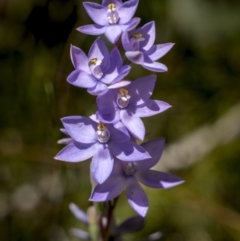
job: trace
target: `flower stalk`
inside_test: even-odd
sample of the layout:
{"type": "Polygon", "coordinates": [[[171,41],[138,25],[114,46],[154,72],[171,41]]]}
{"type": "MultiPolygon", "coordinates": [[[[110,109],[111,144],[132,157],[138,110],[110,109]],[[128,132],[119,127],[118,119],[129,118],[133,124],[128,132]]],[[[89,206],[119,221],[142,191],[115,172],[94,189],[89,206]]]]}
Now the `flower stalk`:
{"type": "Polygon", "coordinates": [[[102,240],[107,241],[108,241],[109,236],[110,232],[111,222],[112,224],[114,210],[116,206],[119,196],[117,196],[114,200],[110,201],[112,200],[108,201],[108,202],[107,223],[104,235],[104,239],[102,240]]]}

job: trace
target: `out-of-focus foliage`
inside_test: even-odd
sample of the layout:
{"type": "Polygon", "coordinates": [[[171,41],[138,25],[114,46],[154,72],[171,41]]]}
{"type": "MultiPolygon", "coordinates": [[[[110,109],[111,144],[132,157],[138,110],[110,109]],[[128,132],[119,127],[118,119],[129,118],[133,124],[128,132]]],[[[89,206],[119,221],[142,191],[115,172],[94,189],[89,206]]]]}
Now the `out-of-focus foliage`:
{"type": "MultiPolygon", "coordinates": [[[[91,22],[84,10],[81,1],[71,0],[0,0],[0,104],[1,108],[0,129],[0,241],[61,241],[76,240],[68,234],[69,227],[81,226],[72,216],[68,209],[68,204],[75,201],[82,209],[89,206],[88,198],[91,190],[89,179],[89,161],[77,164],[60,163],[52,159],[60,148],[55,142],[62,136],[59,130],[61,126],[59,119],[67,115],[91,115],[96,109],[95,98],[87,94],[85,90],[73,87],[66,83],[66,78],[73,68],[70,61],[69,52],[70,43],[76,45],[87,51],[95,38],[78,33],[75,28],[91,22]]],[[[240,3],[236,0],[153,0],[149,1],[141,0],[136,15],[142,18],[141,24],[155,20],[157,29],[156,43],[175,42],[175,47],[162,60],[169,68],[169,72],[159,74],[155,91],[153,97],[170,103],[173,107],[160,115],[145,120],[148,132],[147,139],[162,136],[166,137],[167,144],[178,141],[181,137],[208,123],[215,122],[240,100],[240,3]]],[[[150,207],[145,228],[137,238],[144,237],[153,232],[160,230],[163,234],[162,241],[209,241],[213,240],[224,241],[240,241],[240,138],[236,135],[234,140],[214,149],[198,163],[175,174],[184,178],[186,183],[170,190],[154,190],[146,189],[149,197],[150,207]]],[[[122,194],[116,213],[119,222],[133,213],[122,194]]],[[[138,66],[133,66],[129,79],[134,79],[150,73],[138,66]]],[[[132,241],[134,237],[130,236],[127,239],[132,241]]]]}

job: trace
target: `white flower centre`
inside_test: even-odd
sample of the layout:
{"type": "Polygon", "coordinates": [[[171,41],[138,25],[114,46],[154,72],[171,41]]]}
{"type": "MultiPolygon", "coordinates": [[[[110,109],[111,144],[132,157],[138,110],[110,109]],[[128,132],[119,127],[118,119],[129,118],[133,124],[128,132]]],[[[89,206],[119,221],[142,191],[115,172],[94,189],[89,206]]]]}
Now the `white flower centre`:
{"type": "Polygon", "coordinates": [[[126,175],[133,175],[135,172],[135,164],[132,162],[126,162],[128,163],[123,163],[124,169],[126,175]]]}
{"type": "Polygon", "coordinates": [[[124,108],[128,106],[130,99],[131,98],[129,94],[128,96],[128,90],[127,90],[123,88],[122,87],[119,91],[117,98],[117,103],[120,108],[124,108]]]}
{"type": "Polygon", "coordinates": [[[96,132],[98,141],[102,143],[106,143],[110,138],[110,133],[104,124],[100,123],[97,128],[97,131],[96,132]]]}
{"type": "Polygon", "coordinates": [[[89,63],[89,67],[92,74],[92,75],[98,79],[100,79],[103,75],[103,73],[100,66],[102,62],[103,61],[96,59],[98,58],[94,58],[90,60],[89,63]]]}
{"type": "Polygon", "coordinates": [[[107,18],[109,23],[111,24],[115,24],[117,23],[119,19],[119,15],[117,11],[116,12],[116,8],[115,4],[112,3],[108,5],[108,11],[107,18]]]}

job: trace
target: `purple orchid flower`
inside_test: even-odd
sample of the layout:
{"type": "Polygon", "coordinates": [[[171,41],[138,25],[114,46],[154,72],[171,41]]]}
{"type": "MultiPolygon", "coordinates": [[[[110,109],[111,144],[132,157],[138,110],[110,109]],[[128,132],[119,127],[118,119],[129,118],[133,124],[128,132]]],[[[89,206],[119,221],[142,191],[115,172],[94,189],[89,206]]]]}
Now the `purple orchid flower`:
{"type": "Polygon", "coordinates": [[[148,200],[146,195],[143,189],[138,182],[140,182],[145,185],[149,187],[156,188],[169,188],[181,184],[183,180],[171,174],[153,170],[148,170],[152,167],[158,162],[162,153],[164,145],[164,139],[159,138],[142,144],[142,147],[148,151],[152,157],[149,159],[142,160],[141,162],[122,162],[119,160],[115,160],[114,166],[112,172],[107,180],[103,183],[96,186],[93,191],[90,200],[96,202],[103,202],[114,199],[116,197],[126,188],[126,193],[128,201],[131,207],[140,215],[144,217],[146,215],[148,208],[148,200]]]}
{"type": "Polygon", "coordinates": [[[126,52],[125,54],[128,59],[133,63],[141,65],[145,68],[152,71],[159,72],[163,72],[167,71],[167,67],[163,64],[155,61],[163,56],[173,47],[174,43],[167,43],[163,44],[153,45],[155,40],[155,21],[148,23],[141,27],[136,30],[129,32],[124,32],[122,35],[122,43],[124,48],[126,52]]]}
{"type": "Polygon", "coordinates": [[[67,80],[69,83],[78,87],[87,88],[89,93],[93,95],[97,95],[103,93],[108,89],[108,85],[114,84],[120,82],[130,71],[131,67],[127,65],[123,66],[121,56],[117,48],[113,49],[110,55],[106,46],[102,40],[99,37],[93,44],[90,49],[88,56],[80,49],[72,45],[70,51],[72,62],[75,68],[75,70],[68,76],[67,80]]]}
{"type": "Polygon", "coordinates": [[[102,122],[107,123],[115,123],[121,121],[126,127],[133,136],[138,139],[143,140],[145,135],[145,128],[143,123],[140,117],[147,117],[155,115],[164,111],[171,106],[165,102],[158,100],[150,100],[155,84],[156,80],[156,75],[146,76],[147,77],[140,78],[132,82],[128,85],[122,88],[116,89],[111,89],[102,95],[97,97],[98,111],[97,116],[102,122]]]}
{"type": "Polygon", "coordinates": [[[96,23],[94,24],[87,25],[77,28],[77,30],[83,33],[91,35],[98,35],[105,34],[106,38],[112,43],[116,43],[116,42],[124,31],[129,31],[133,29],[137,26],[140,21],[140,18],[132,18],[137,8],[139,0],[130,0],[123,3],[122,0],[103,0],[102,5],[96,3],[90,2],[84,2],[83,4],[90,18],[96,23]]]}
{"type": "Polygon", "coordinates": [[[63,117],[61,120],[67,133],[72,139],[72,143],[69,144],[56,155],[55,159],[62,161],[73,162],[80,162],[92,157],[91,168],[91,172],[98,183],[103,183],[107,179],[111,172],[113,167],[114,157],[115,157],[123,161],[138,161],[146,159],[150,157],[147,151],[142,147],[133,142],[129,141],[130,137],[127,130],[123,124],[119,122],[115,124],[110,124],[106,125],[101,123],[96,122],[95,117],[90,118],[78,116],[63,117]]]}

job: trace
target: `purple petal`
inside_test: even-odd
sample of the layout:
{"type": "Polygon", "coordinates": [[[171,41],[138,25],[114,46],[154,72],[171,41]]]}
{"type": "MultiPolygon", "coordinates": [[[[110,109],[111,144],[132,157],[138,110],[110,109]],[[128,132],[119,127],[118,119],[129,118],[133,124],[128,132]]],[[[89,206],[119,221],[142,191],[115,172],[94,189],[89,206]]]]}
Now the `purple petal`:
{"type": "Polygon", "coordinates": [[[182,179],[171,174],[158,171],[154,170],[147,170],[143,171],[140,171],[135,174],[136,177],[140,182],[149,187],[156,188],[170,188],[180,184],[184,182],[182,179]]]}
{"type": "Polygon", "coordinates": [[[130,103],[132,105],[140,105],[145,104],[145,103],[151,96],[154,89],[155,84],[156,80],[156,75],[151,75],[149,76],[143,77],[136,80],[131,83],[132,84],[128,86],[129,94],[131,96],[130,103]]]}
{"type": "Polygon", "coordinates": [[[71,45],[70,52],[71,59],[73,64],[75,68],[81,70],[90,74],[88,63],[88,58],[84,52],[79,48],[75,46],[71,45]]]}
{"type": "Polygon", "coordinates": [[[114,84],[119,82],[130,72],[131,68],[131,67],[127,65],[119,68],[117,68],[117,67],[109,73],[104,76],[101,80],[103,82],[107,84],[114,84]]]}
{"type": "Polygon", "coordinates": [[[93,95],[97,95],[105,93],[106,90],[107,92],[108,88],[105,84],[100,81],[98,81],[96,85],[93,87],[88,89],[88,93],[92,94],[93,95]]]}
{"type": "Polygon", "coordinates": [[[110,124],[111,123],[116,123],[120,121],[119,111],[115,111],[117,112],[113,112],[109,114],[104,114],[100,112],[97,112],[97,115],[100,122],[101,120],[101,122],[110,124]]]}
{"type": "Polygon", "coordinates": [[[131,68],[131,66],[127,65],[122,67],[121,67],[116,78],[112,81],[112,84],[118,83],[119,82],[130,72],[131,68]]]}
{"type": "Polygon", "coordinates": [[[142,144],[141,146],[151,155],[151,158],[146,160],[141,161],[136,163],[136,169],[140,171],[141,170],[147,170],[154,166],[160,159],[164,148],[164,144],[165,140],[162,138],[158,138],[153,140],[152,140],[142,144]]]}
{"type": "Polygon", "coordinates": [[[97,97],[97,103],[99,112],[103,114],[109,114],[115,112],[117,110],[117,106],[115,100],[116,102],[115,98],[116,94],[114,90],[110,90],[105,93],[97,97]]]}
{"type": "Polygon", "coordinates": [[[103,0],[102,4],[103,6],[107,6],[112,3],[116,4],[117,8],[118,7],[122,5],[122,0],[103,0]]]}
{"type": "Polygon", "coordinates": [[[147,50],[152,47],[153,43],[154,45],[155,37],[155,31],[156,33],[155,26],[155,22],[153,21],[146,24],[140,28],[135,31],[137,33],[141,33],[143,35],[144,39],[144,40],[140,42],[140,47],[145,50],[147,50]]]}
{"type": "Polygon", "coordinates": [[[169,104],[163,101],[153,100],[148,100],[145,105],[135,107],[135,110],[133,110],[133,113],[138,116],[141,117],[147,117],[155,115],[160,113],[166,110],[171,107],[169,104]]]}
{"type": "Polygon", "coordinates": [[[132,45],[130,41],[129,34],[127,31],[124,31],[122,35],[122,39],[121,37],[123,47],[126,52],[131,51],[133,50],[132,45]]]}
{"type": "Polygon", "coordinates": [[[69,208],[72,213],[75,217],[77,219],[83,223],[86,224],[90,223],[89,222],[87,214],[79,208],[76,204],[72,203],[70,203],[69,206],[69,208]]]}
{"type": "Polygon", "coordinates": [[[136,138],[143,141],[143,140],[145,136],[145,128],[143,123],[139,117],[131,113],[126,110],[121,110],[120,112],[120,116],[121,120],[123,123],[135,138],[136,138]]]}
{"type": "Polygon", "coordinates": [[[140,216],[145,217],[146,214],[148,209],[148,200],[146,195],[144,191],[141,186],[137,183],[136,179],[130,179],[130,177],[126,188],[126,193],[128,201],[130,205],[140,216]]]}
{"type": "Polygon", "coordinates": [[[89,51],[88,57],[89,59],[90,60],[94,58],[98,58],[97,59],[102,61],[101,66],[102,72],[105,74],[108,69],[109,69],[110,65],[110,59],[109,52],[105,44],[101,38],[100,37],[95,40],[95,41],[92,45],[89,51]]]}
{"type": "Polygon", "coordinates": [[[122,59],[120,54],[117,48],[114,48],[110,55],[111,62],[111,66],[107,73],[101,80],[103,82],[107,84],[116,83],[122,80],[129,72],[131,68],[131,67],[127,65],[123,66],[122,59]]]}
{"type": "Polygon", "coordinates": [[[140,1],[136,0],[130,0],[128,1],[123,3],[121,7],[119,8],[118,13],[119,11],[119,15],[120,21],[119,22],[120,24],[124,24],[130,21],[135,13],[138,5],[138,2],[140,1]]]}
{"type": "Polygon", "coordinates": [[[108,125],[107,128],[109,129],[111,136],[110,138],[111,142],[125,142],[129,140],[130,138],[130,137],[126,128],[121,122],[119,122],[117,123],[112,125],[108,125]]]}
{"type": "Polygon", "coordinates": [[[97,113],[90,115],[89,118],[94,121],[94,122],[99,123],[99,121],[96,114],[97,113]]]}
{"type": "Polygon", "coordinates": [[[81,71],[77,70],[75,70],[67,77],[67,81],[71,84],[78,87],[85,88],[90,88],[95,86],[97,82],[97,81],[95,77],[91,75],[86,72],[81,71]]]}
{"type": "Polygon", "coordinates": [[[142,65],[144,62],[144,54],[140,51],[129,51],[125,53],[126,57],[132,62],[136,64],[138,64],[142,65]]]}
{"type": "Polygon", "coordinates": [[[123,65],[123,63],[121,55],[117,47],[115,47],[111,52],[110,54],[111,62],[115,62],[113,64],[113,66],[122,67],[123,65]]]}
{"type": "Polygon", "coordinates": [[[61,119],[62,123],[63,123],[64,127],[70,136],[76,141],[82,143],[93,143],[97,142],[96,133],[97,127],[97,123],[96,123],[89,118],[88,117],[74,116],[68,116],[70,117],[65,117],[61,119]]]}
{"type": "Polygon", "coordinates": [[[123,164],[121,160],[115,158],[114,161],[114,163],[112,173],[111,173],[109,178],[112,177],[117,178],[119,176],[125,177],[123,178],[126,179],[126,177],[123,171],[123,164]]]}
{"type": "Polygon", "coordinates": [[[110,25],[105,28],[105,32],[104,32],[106,37],[109,41],[110,42],[113,44],[116,43],[116,42],[119,38],[122,32],[122,28],[118,25],[110,25]]]}
{"type": "Polygon", "coordinates": [[[123,176],[118,176],[116,177],[109,177],[104,183],[100,184],[97,185],[94,189],[91,195],[90,201],[97,202],[103,202],[114,199],[115,197],[119,196],[125,187],[126,180],[125,179],[123,176]]]}
{"type": "Polygon", "coordinates": [[[109,148],[112,154],[119,159],[123,161],[141,161],[145,159],[149,159],[151,157],[145,149],[141,146],[140,146],[133,142],[129,141],[121,143],[112,143],[114,142],[109,143],[109,148]]]}
{"type": "Polygon", "coordinates": [[[85,8],[86,11],[92,20],[97,24],[104,26],[109,24],[107,18],[107,8],[99,4],[91,2],[84,2],[83,4],[85,8]]]}
{"type": "Polygon", "coordinates": [[[122,81],[120,82],[119,82],[115,84],[110,85],[108,88],[110,89],[114,89],[124,87],[130,84],[132,82],[128,81],[122,81]]]}
{"type": "Polygon", "coordinates": [[[157,62],[150,63],[144,62],[142,65],[143,67],[151,71],[158,72],[166,72],[168,69],[164,64],[157,62]]]}
{"type": "Polygon", "coordinates": [[[92,35],[100,35],[104,33],[105,31],[105,26],[101,26],[96,24],[91,24],[83,26],[77,28],[78,31],[85,34],[92,35]]]}
{"type": "Polygon", "coordinates": [[[152,61],[156,61],[157,60],[163,56],[172,48],[174,44],[172,43],[167,43],[163,44],[160,44],[152,46],[146,53],[147,56],[148,54],[148,56],[152,61]]]}
{"type": "Polygon", "coordinates": [[[145,221],[143,217],[139,216],[137,216],[129,218],[122,223],[117,227],[117,232],[122,234],[125,233],[132,233],[137,232],[143,229],[145,224],[145,221]]]}
{"type": "Polygon", "coordinates": [[[96,144],[89,144],[75,143],[71,143],[60,151],[54,158],[57,160],[69,162],[78,162],[86,160],[93,156],[96,152],[96,144]]]}
{"type": "Polygon", "coordinates": [[[91,164],[91,172],[94,177],[99,184],[103,183],[109,176],[111,174],[113,166],[113,158],[108,149],[107,145],[102,144],[98,144],[97,151],[95,155],[93,156],[91,164]]]}
{"type": "Polygon", "coordinates": [[[123,24],[121,25],[122,31],[128,31],[126,32],[133,30],[139,23],[141,19],[136,17],[132,19],[128,22],[129,23],[123,24]]]}

